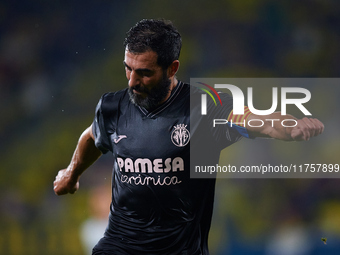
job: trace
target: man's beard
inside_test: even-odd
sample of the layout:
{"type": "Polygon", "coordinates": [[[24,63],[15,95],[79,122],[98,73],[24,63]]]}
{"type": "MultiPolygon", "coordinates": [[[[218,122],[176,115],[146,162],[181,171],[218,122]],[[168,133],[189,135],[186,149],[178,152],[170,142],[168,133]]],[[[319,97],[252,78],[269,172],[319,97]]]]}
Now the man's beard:
{"type": "Polygon", "coordinates": [[[140,87],[142,86],[138,85],[134,87],[129,87],[128,92],[130,97],[130,101],[135,105],[143,107],[148,110],[152,110],[156,108],[166,97],[168,94],[170,90],[171,80],[167,77],[167,73],[165,71],[163,75],[163,76],[159,83],[152,88],[140,87]],[[133,92],[133,90],[147,94],[148,95],[144,97],[139,94],[133,92]]]}

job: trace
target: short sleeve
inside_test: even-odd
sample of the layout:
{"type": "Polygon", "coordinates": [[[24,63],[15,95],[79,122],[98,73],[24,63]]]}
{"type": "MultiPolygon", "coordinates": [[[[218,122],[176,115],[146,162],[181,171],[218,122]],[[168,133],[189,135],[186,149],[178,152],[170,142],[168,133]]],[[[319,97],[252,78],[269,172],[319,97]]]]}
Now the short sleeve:
{"type": "Polygon", "coordinates": [[[92,130],[95,140],[95,146],[104,154],[108,152],[108,151],[112,151],[112,146],[107,133],[105,125],[105,120],[104,115],[102,109],[102,103],[104,99],[105,95],[103,95],[101,99],[99,101],[96,108],[94,120],[92,126],[92,130]]]}

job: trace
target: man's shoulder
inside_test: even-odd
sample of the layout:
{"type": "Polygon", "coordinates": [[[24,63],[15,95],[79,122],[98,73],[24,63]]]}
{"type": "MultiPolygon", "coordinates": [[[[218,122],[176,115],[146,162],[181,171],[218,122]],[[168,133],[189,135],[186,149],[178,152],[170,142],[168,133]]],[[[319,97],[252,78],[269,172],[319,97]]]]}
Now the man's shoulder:
{"type": "Polygon", "coordinates": [[[128,89],[126,88],[118,91],[112,92],[110,92],[104,93],[101,98],[101,99],[103,102],[112,101],[118,100],[122,98],[127,94],[128,94],[128,89]]]}
{"type": "Polygon", "coordinates": [[[127,97],[128,97],[128,89],[125,89],[117,91],[114,92],[110,92],[104,93],[100,99],[99,103],[98,105],[103,113],[109,113],[118,109],[122,103],[127,101],[129,101],[124,99],[127,97]]]}

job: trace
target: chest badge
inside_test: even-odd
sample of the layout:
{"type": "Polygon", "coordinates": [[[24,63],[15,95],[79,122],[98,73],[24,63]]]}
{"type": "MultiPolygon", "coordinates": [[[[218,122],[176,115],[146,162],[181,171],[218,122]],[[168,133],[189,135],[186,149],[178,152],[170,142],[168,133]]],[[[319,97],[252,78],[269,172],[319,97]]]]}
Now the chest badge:
{"type": "Polygon", "coordinates": [[[174,145],[175,145],[178,147],[183,147],[188,144],[188,143],[190,139],[190,134],[186,127],[188,126],[184,124],[179,124],[175,126],[174,125],[174,129],[171,135],[171,139],[174,145]]]}

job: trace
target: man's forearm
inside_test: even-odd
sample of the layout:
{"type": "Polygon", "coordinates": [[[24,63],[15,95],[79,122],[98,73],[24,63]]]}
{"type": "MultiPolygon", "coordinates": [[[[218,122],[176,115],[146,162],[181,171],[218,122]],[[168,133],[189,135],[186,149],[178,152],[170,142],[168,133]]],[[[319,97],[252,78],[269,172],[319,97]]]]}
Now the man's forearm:
{"type": "Polygon", "coordinates": [[[285,127],[286,125],[290,126],[295,124],[293,123],[287,123],[290,122],[294,122],[289,120],[284,127],[281,123],[283,119],[290,119],[296,120],[296,118],[290,115],[288,115],[282,116],[280,112],[276,112],[268,116],[263,116],[251,115],[248,120],[248,122],[253,119],[257,121],[257,120],[261,120],[263,124],[263,125],[260,126],[256,125],[252,126],[248,125],[247,127],[248,131],[252,136],[256,137],[260,137],[271,138],[289,141],[292,140],[291,135],[291,129],[293,129],[289,127],[285,127]]]}
{"type": "Polygon", "coordinates": [[[85,130],[80,137],[78,141],[78,143],[73,155],[70,163],[68,167],[67,166],[67,171],[70,171],[72,178],[79,178],[80,175],[91,165],[101,156],[101,153],[99,149],[95,146],[94,139],[92,132],[92,126],[91,126],[85,130]]]}
{"type": "Polygon", "coordinates": [[[63,195],[68,193],[72,194],[78,190],[79,186],[79,179],[81,174],[92,164],[101,156],[101,152],[95,145],[94,138],[92,132],[92,126],[88,127],[80,137],[76,148],[70,163],[68,167],[59,171],[55,179],[54,184],[54,190],[57,195],[63,195]]]}
{"type": "Polygon", "coordinates": [[[268,137],[281,140],[287,141],[291,141],[295,140],[291,137],[291,132],[293,128],[296,124],[297,120],[294,116],[290,115],[285,115],[283,116],[280,112],[276,112],[272,114],[271,119],[277,120],[272,122],[268,125],[266,133],[267,133],[268,137]]]}
{"type": "Polygon", "coordinates": [[[291,115],[283,115],[279,112],[275,112],[275,113],[265,116],[250,115],[248,121],[252,119],[257,120],[257,119],[262,121],[263,125],[259,126],[248,126],[247,129],[250,134],[255,137],[265,137],[277,139],[287,141],[306,141],[313,137],[318,135],[322,133],[324,129],[324,125],[318,119],[308,118],[298,119],[291,115]]]}

